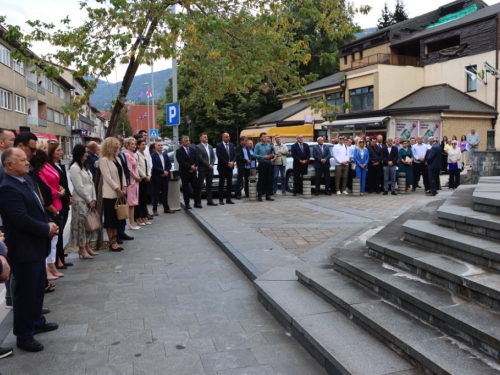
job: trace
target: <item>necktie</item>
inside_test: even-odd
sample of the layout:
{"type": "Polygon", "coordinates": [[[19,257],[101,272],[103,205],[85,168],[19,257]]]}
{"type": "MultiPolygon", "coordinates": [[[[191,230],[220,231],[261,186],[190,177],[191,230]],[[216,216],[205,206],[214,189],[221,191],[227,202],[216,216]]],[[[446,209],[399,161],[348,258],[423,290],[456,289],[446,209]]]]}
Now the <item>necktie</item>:
{"type": "Polygon", "coordinates": [[[227,142],[225,145],[228,156],[229,156],[229,147],[227,142]]]}
{"type": "Polygon", "coordinates": [[[189,148],[186,148],[186,151],[189,157],[190,157],[190,153],[189,148]]]}
{"type": "Polygon", "coordinates": [[[323,146],[320,146],[321,152],[322,156],[323,154],[323,146]]]}
{"type": "Polygon", "coordinates": [[[301,151],[302,153],[303,151],[303,144],[301,143],[299,143],[301,151]]]}

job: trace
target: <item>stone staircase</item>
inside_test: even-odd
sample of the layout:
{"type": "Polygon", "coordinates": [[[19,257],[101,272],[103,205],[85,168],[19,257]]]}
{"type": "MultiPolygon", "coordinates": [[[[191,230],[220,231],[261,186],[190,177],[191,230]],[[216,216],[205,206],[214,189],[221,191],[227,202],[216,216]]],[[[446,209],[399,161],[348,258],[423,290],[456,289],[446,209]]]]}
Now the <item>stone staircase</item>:
{"type": "Polygon", "coordinates": [[[302,269],[292,273],[271,271],[256,280],[259,300],[325,368],[329,374],[375,375],[380,374],[404,375],[425,374],[500,374],[500,177],[481,178],[479,185],[459,187],[450,197],[433,200],[423,207],[410,209],[364,243],[358,240],[334,251],[332,267],[302,269]]]}

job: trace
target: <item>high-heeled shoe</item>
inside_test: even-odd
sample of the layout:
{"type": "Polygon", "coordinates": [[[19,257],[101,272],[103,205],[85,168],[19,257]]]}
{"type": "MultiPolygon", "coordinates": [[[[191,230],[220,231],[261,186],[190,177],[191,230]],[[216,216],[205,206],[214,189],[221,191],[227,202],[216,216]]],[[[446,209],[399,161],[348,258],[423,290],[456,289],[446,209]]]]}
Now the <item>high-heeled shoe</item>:
{"type": "Polygon", "coordinates": [[[123,250],[125,250],[121,247],[113,248],[112,246],[115,244],[117,244],[116,240],[116,236],[114,237],[112,237],[109,241],[109,250],[115,252],[119,252],[123,250]]]}
{"type": "Polygon", "coordinates": [[[80,259],[92,259],[94,258],[90,255],[84,255],[80,253],[78,253],[80,259]]]}
{"type": "Polygon", "coordinates": [[[94,251],[90,249],[86,249],[87,253],[91,256],[96,256],[100,254],[96,252],[94,252],[94,251]]]}
{"type": "Polygon", "coordinates": [[[129,228],[132,230],[138,230],[142,229],[140,227],[136,225],[136,226],[129,225],[129,228]]]}

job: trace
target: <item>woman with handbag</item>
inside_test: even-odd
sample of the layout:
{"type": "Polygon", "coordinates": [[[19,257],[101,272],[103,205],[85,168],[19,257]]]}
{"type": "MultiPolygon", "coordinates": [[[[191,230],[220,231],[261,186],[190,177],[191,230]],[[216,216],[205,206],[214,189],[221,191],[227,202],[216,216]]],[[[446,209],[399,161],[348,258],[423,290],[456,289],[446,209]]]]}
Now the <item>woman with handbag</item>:
{"type": "Polygon", "coordinates": [[[460,183],[460,175],[462,163],[462,154],[461,150],[458,146],[457,148],[458,142],[457,140],[452,140],[451,145],[448,151],[449,179],[449,189],[455,189],[459,187],[460,183]]]}
{"type": "Polygon", "coordinates": [[[99,167],[103,180],[102,194],[103,199],[104,224],[109,240],[109,250],[114,251],[120,251],[124,249],[117,245],[117,230],[119,226],[125,226],[124,222],[128,214],[128,206],[125,198],[126,186],[125,172],[118,154],[120,149],[120,143],[117,138],[107,137],[101,146],[101,153],[99,163],[99,167]],[[120,215],[118,218],[117,210],[120,215]]]}
{"type": "Polygon", "coordinates": [[[86,232],[86,218],[90,210],[95,210],[96,204],[96,194],[91,173],[86,165],[87,153],[84,145],[78,144],[73,147],[73,159],[70,165],[70,177],[74,188],[73,193],[74,204],[72,212],[70,238],[69,243],[69,247],[78,247],[78,253],[80,258],[85,259],[93,259],[94,256],[99,254],[91,250],[89,246],[92,232],[86,232]]]}

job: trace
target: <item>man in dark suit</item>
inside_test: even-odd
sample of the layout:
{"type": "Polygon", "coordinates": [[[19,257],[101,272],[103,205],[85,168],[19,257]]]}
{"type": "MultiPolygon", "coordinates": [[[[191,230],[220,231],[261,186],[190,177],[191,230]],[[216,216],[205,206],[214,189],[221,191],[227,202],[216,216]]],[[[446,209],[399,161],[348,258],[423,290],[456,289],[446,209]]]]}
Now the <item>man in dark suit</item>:
{"type": "Polygon", "coordinates": [[[222,140],[216,147],[218,162],[219,184],[219,204],[224,205],[224,187],[226,184],[226,203],[231,204],[235,203],[231,200],[232,184],[232,179],[236,157],[234,145],[230,141],[230,137],[228,133],[223,133],[222,140]]]}
{"type": "Polygon", "coordinates": [[[235,151],[236,155],[236,161],[238,172],[238,185],[236,191],[236,199],[241,199],[241,186],[244,181],[244,186],[245,196],[248,197],[249,195],[249,187],[250,163],[251,163],[250,156],[247,150],[246,143],[247,145],[247,137],[243,136],[240,139],[240,144],[236,147],[235,151]]]}
{"type": "Polygon", "coordinates": [[[152,201],[153,209],[153,215],[158,216],[157,208],[158,206],[160,191],[162,198],[162,202],[164,209],[164,213],[173,214],[176,212],[169,208],[168,199],[168,190],[170,178],[171,163],[167,152],[162,153],[163,144],[158,140],[155,144],[156,153],[155,151],[151,156],[152,160],[152,173],[151,177],[153,193],[152,201]]]}
{"type": "Polygon", "coordinates": [[[198,200],[201,204],[201,192],[204,182],[206,181],[206,190],[207,206],[217,206],[218,204],[213,202],[212,195],[212,191],[213,171],[215,159],[214,151],[212,146],[208,144],[208,136],[205,132],[200,135],[200,144],[196,146],[196,150],[198,158],[198,185],[200,193],[198,200]]]}
{"type": "Polygon", "coordinates": [[[51,331],[57,329],[58,325],[54,323],[47,323],[41,312],[44,298],[46,282],[45,260],[50,251],[50,239],[57,235],[59,229],[55,223],[50,220],[37,193],[26,181],[24,177],[29,171],[29,163],[26,154],[20,148],[10,148],[4,152],[1,159],[5,172],[5,176],[0,187],[0,213],[2,217],[5,230],[6,244],[9,249],[9,257],[12,273],[16,281],[13,296],[14,326],[13,331],[17,338],[17,346],[22,349],[34,352],[43,350],[43,345],[34,338],[34,334],[51,331]]]}
{"type": "Polygon", "coordinates": [[[391,184],[391,195],[397,195],[395,188],[396,184],[396,177],[398,157],[398,151],[397,147],[393,145],[393,139],[389,137],[386,141],[386,145],[382,146],[382,161],[384,181],[384,195],[388,195],[388,182],[390,176],[391,184]]]}
{"type": "Polygon", "coordinates": [[[182,182],[183,196],[186,209],[191,209],[189,195],[190,197],[190,185],[193,190],[195,202],[194,207],[197,208],[202,208],[197,176],[196,173],[196,169],[198,165],[198,158],[196,149],[190,146],[190,142],[189,137],[185,136],[182,139],[182,147],[179,147],[176,151],[176,159],[179,164],[179,173],[182,182]]]}
{"type": "Polygon", "coordinates": [[[293,160],[294,186],[293,196],[295,196],[302,191],[302,185],[303,175],[307,175],[308,169],[309,158],[311,157],[310,152],[309,145],[303,142],[303,137],[300,133],[296,137],[297,142],[291,147],[291,152],[293,160]]]}
{"type": "Polygon", "coordinates": [[[323,137],[318,137],[317,142],[318,144],[313,147],[313,153],[315,173],[315,191],[314,195],[319,195],[320,185],[321,176],[324,175],[325,187],[325,195],[332,195],[329,191],[330,181],[330,161],[331,155],[330,148],[324,145],[324,141],[323,137]]]}
{"type": "Polygon", "coordinates": [[[426,159],[426,164],[428,169],[429,179],[431,191],[428,193],[426,193],[426,196],[437,196],[437,179],[439,179],[439,174],[441,167],[441,147],[436,141],[435,137],[429,137],[428,141],[431,146],[427,154],[426,159]]]}
{"type": "Polygon", "coordinates": [[[368,192],[370,193],[374,192],[380,195],[380,183],[382,172],[382,151],[381,147],[377,145],[377,140],[374,136],[371,140],[371,144],[367,147],[369,154],[369,165],[367,174],[368,192]]]}
{"type": "Polygon", "coordinates": [[[87,147],[87,159],[86,163],[90,172],[91,172],[93,181],[95,181],[95,175],[96,171],[95,164],[98,160],[99,159],[99,155],[97,154],[97,150],[98,146],[96,142],[92,141],[87,144],[86,149],[87,147]]]}
{"type": "MultiPolygon", "coordinates": [[[[9,278],[10,272],[10,267],[7,260],[6,249],[4,243],[2,242],[3,238],[3,235],[0,231],[0,284],[6,283],[9,278]]],[[[4,358],[12,354],[13,350],[14,349],[6,347],[4,348],[0,347],[0,358],[4,358]]]]}

